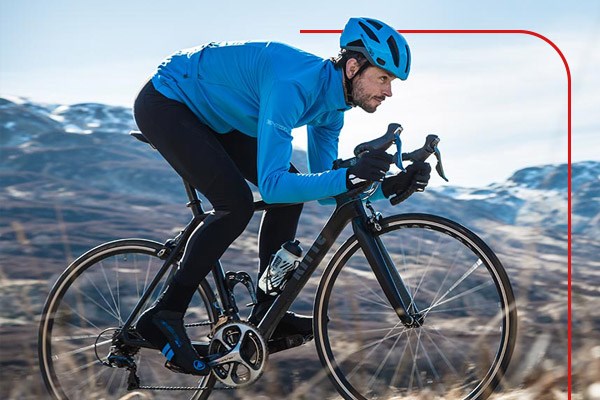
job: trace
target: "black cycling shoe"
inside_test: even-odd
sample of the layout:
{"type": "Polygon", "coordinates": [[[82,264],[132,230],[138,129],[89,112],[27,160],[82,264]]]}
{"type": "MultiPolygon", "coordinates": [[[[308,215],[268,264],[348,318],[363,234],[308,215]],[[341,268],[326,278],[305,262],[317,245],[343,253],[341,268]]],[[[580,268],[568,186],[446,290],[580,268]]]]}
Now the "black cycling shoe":
{"type": "Polygon", "coordinates": [[[271,337],[272,339],[283,338],[295,335],[300,335],[306,338],[310,337],[311,340],[313,335],[312,324],[313,318],[288,311],[282,318],[280,321],[271,337]]]}
{"type": "Polygon", "coordinates": [[[137,332],[145,339],[162,352],[167,359],[165,366],[170,369],[177,372],[203,376],[210,374],[210,368],[203,357],[199,356],[186,333],[183,321],[183,313],[160,309],[150,308],[141,315],[136,325],[137,332]]]}
{"type": "MultiPolygon", "coordinates": [[[[299,335],[305,339],[303,343],[312,339],[313,338],[312,321],[312,317],[304,316],[288,311],[280,321],[270,339],[270,341],[299,335]]],[[[261,302],[255,305],[249,318],[248,317],[249,322],[257,325],[275,300],[261,302]]]]}

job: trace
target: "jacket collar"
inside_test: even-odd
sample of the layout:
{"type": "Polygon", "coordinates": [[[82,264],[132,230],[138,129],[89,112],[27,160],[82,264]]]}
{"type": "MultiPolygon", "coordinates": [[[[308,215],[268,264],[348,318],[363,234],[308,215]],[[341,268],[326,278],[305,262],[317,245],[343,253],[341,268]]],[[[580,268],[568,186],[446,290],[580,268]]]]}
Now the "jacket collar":
{"type": "Polygon", "coordinates": [[[346,103],[343,85],[342,69],[336,69],[331,61],[327,60],[326,63],[327,77],[328,81],[324,87],[324,103],[327,108],[332,111],[342,111],[342,112],[350,110],[352,107],[346,103]]]}

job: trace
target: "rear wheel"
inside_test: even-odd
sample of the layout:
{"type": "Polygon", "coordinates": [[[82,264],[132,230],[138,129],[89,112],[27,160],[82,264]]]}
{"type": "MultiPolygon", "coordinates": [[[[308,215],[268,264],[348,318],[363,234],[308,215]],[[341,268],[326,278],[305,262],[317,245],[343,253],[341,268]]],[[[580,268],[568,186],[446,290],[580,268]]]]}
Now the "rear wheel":
{"type": "Polygon", "coordinates": [[[424,318],[422,327],[408,327],[403,325],[385,297],[355,237],[348,239],[335,255],[324,272],[315,301],[315,341],[320,358],[337,390],[346,399],[420,398],[424,394],[427,398],[486,399],[499,383],[508,365],[515,342],[517,318],[514,298],[508,278],[499,260],[486,244],[471,231],[449,220],[425,214],[405,214],[384,219],[381,224],[383,230],[377,233],[424,318]]]}
{"type": "MultiPolygon", "coordinates": [[[[128,371],[124,368],[111,368],[102,364],[110,350],[113,333],[122,327],[140,298],[165,261],[156,256],[163,247],[160,243],[144,240],[132,239],[112,242],[100,246],[88,252],[72,263],[56,282],[45,304],[39,330],[39,358],[44,381],[50,393],[57,399],[119,399],[128,394],[127,387],[128,371]]],[[[205,387],[209,389],[188,391],[154,391],[141,396],[156,399],[207,399],[215,382],[214,376],[198,377],[170,372],[164,366],[165,359],[158,350],[139,348],[132,351],[142,385],[168,387],[205,387]]],[[[198,289],[185,316],[186,324],[204,322],[201,326],[187,327],[188,335],[194,340],[209,342],[208,335],[216,320],[213,293],[205,280],[198,289]]],[[[159,296],[164,281],[152,295],[146,306],[159,296]]]]}

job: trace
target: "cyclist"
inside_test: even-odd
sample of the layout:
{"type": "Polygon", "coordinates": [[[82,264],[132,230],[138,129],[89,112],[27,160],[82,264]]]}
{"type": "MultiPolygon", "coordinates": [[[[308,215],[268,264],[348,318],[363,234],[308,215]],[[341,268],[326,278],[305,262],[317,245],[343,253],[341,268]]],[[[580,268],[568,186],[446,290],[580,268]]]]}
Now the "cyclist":
{"type": "MultiPolygon", "coordinates": [[[[204,359],[191,344],[183,324],[183,316],[196,289],[211,267],[245,228],[253,214],[253,196],[246,179],[256,185],[267,203],[297,203],[327,198],[344,192],[365,181],[382,181],[382,195],[408,194],[427,185],[430,169],[427,163],[411,164],[404,173],[385,177],[393,157],[383,151],[367,152],[352,168],[332,170],[332,163],[337,157],[337,145],[345,111],[357,106],[372,114],[387,97],[392,96],[391,83],[395,78],[406,80],[410,69],[410,51],[404,37],[385,23],[371,18],[350,18],[340,38],[340,53],[337,58],[326,60],[281,43],[271,42],[241,42],[213,43],[177,52],[163,61],[135,100],[134,115],[139,128],[175,170],[210,201],[214,210],[193,233],[186,246],[182,260],[172,280],[156,302],[143,313],[136,325],[139,333],[163,352],[167,360],[166,366],[180,372],[202,375],[210,373],[204,359]],[[291,129],[307,125],[309,173],[300,173],[290,162],[292,150],[291,129]]],[[[264,211],[259,234],[259,277],[267,266],[270,258],[284,242],[294,239],[302,205],[296,204],[264,211]]],[[[277,327],[271,338],[282,338],[299,334],[308,339],[312,336],[312,318],[288,312],[277,327]]],[[[257,287],[257,302],[249,320],[257,324],[275,299],[257,287]]]]}

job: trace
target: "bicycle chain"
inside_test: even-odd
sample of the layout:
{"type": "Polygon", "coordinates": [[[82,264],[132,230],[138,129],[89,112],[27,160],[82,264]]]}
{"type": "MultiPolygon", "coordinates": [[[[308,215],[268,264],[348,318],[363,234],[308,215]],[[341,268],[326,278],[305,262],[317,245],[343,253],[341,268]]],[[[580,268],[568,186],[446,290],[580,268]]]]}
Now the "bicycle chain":
{"type": "Polygon", "coordinates": [[[146,386],[140,386],[136,389],[143,390],[168,391],[189,391],[210,390],[234,390],[238,388],[225,386],[223,387],[214,387],[210,389],[207,387],[180,387],[146,386]]]}
{"type": "Polygon", "coordinates": [[[202,321],[204,322],[199,322],[187,324],[185,324],[183,325],[187,328],[190,327],[207,326],[213,324],[213,322],[209,321],[202,321]]]}

